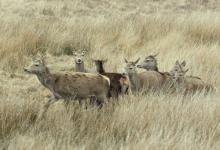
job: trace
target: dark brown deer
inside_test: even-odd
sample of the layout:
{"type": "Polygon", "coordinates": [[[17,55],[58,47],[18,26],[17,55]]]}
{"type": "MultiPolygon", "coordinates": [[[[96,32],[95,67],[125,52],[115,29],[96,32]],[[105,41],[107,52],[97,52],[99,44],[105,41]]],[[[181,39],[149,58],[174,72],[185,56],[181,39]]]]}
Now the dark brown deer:
{"type": "Polygon", "coordinates": [[[110,73],[105,71],[104,67],[104,63],[108,62],[106,61],[108,60],[93,60],[96,66],[96,71],[101,74],[109,78],[110,80],[110,95],[108,96],[115,98],[119,98],[117,97],[121,94],[126,94],[128,92],[129,84],[128,78],[126,76],[119,73],[110,73]]]}

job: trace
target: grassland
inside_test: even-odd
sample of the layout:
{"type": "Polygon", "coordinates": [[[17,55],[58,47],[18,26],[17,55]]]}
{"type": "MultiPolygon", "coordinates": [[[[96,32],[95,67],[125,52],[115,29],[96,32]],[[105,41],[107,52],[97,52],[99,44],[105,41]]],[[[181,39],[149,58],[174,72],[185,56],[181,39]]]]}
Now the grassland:
{"type": "Polygon", "coordinates": [[[18,150],[29,149],[66,149],[122,149],[177,150],[206,150],[210,149],[215,150],[220,149],[220,77],[220,3],[216,0],[114,0],[110,1],[101,0],[0,0],[0,149],[18,150]],[[72,57],[70,53],[72,48],[83,48],[89,49],[89,54],[86,60],[86,68],[94,68],[91,58],[109,58],[105,70],[121,72],[124,64],[123,57],[133,60],[139,57],[143,58],[149,54],[159,52],[158,61],[160,71],[169,71],[177,59],[186,60],[187,66],[190,70],[188,74],[199,76],[205,81],[213,85],[218,89],[217,93],[205,96],[198,94],[186,97],[179,95],[169,95],[165,93],[157,94],[150,93],[146,95],[135,96],[129,95],[121,98],[117,101],[108,104],[100,111],[90,105],[87,110],[74,101],[66,111],[62,101],[53,105],[49,110],[45,119],[40,121],[35,120],[48,98],[49,92],[39,82],[35,76],[28,75],[23,72],[23,67],[29,64],[33,55],[40,51],[47,52],[47,62],[50,69],[55,72],[62,71],[72,71],[74,66],[72,57]]]}

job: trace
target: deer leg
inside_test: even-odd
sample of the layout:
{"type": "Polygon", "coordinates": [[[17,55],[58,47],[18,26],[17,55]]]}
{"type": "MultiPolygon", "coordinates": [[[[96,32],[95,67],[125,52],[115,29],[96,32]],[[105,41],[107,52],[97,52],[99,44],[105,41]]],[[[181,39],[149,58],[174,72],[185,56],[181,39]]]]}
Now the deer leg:
{"type": "Polygon", "coordinates": [[[96,101],[96,105],[100,108],[104,107],[103,106],[103,101],[101,99],[97,99],[96,101]]]}
{"type": "Polygon", "coordinates": [[[128,95],[129,93],[129,87],[123,87],[124,89],[124,94],[128,95]]]}
{"type": "Polygon", "coordinates": [[[97,98],[96,101],[96,105],[100,108],[102,108],[104,103],[105,103],[106,97],[105,95],[101,95],[96,97],[97,98]]]}
{"type": "Polygon", "coordinates": [[[128,93],[128,88],[126,86],[122,85],[121,85],[120,89],[120,93],[123,95],[128,94],[127,91],[128,93]]]}
{"type": "Polygon", "coordinates": [[[78,99],[78,101],[81,107],[83,105],[82,100],[83,99],[78,99]]]}
{"type": "Polygon", "coordinates": [[[96,101],[96,97],[95,96],[91,96],[90,99],[89,103],[90,105],[94,105],[96,101]]]}
{"type": "Polygon", "coordinates": [[[40,114],[39,117],[39,119],[41,119],[45,117],[45,113],[46,113],[50,105],[51,105],[57,101],[58,99],[55,97],[51,97],[53,98],[50,98],[48,102],[44,105],[43,110],[40,114]]]}
{"type": "Polygon", "coordinates": [[[116,97],[115,91],[111,90],[110,93],[111,97],[114,98],[116,97]]]}

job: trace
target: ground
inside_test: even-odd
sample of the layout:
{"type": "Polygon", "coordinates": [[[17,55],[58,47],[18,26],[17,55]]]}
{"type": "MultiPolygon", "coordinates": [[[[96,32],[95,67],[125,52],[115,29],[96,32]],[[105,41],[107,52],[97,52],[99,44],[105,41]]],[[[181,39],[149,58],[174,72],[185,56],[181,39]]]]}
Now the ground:
{"type": "Polygon", "coordinates": [[[0,0],[0,111],[0,149],[90,149],[142,149],[195,150],[220,149],[220,77],[220,3],[216,0],[116,0],[109,1],[105,0],[0,0]],[[143,58],[150,54],[159,53],[158,57],[159,71],[169,71],[177,60],[186,60],[189,70],[188,75],[200,76],[205,82],[213,85],[218,91],[205,96],[201,94],[184,97],[180,94],[152,93],[137,96],[129,95],[121,97],[118,101],[114,100],[100,110],[92,106],[82,107],[76,102],[71,103],[66,110],[62,100],[50,107],[44,120],[35,120],[51,93],[43,87],[34,75],[30,75],[23,72],[23,67],[31,64],[31,58],[39,52],[46,52],[47,64],[52,72],[74,71],[74,64],[71,52],[72,48],[87,48],[89,52],[85,60],[86,68],[93,69],[92,58],[101,58],[109,59],[105,67],[108,72],[123,72],[124,57],[130,60],[135,60],[139,57],[143,58]]]}

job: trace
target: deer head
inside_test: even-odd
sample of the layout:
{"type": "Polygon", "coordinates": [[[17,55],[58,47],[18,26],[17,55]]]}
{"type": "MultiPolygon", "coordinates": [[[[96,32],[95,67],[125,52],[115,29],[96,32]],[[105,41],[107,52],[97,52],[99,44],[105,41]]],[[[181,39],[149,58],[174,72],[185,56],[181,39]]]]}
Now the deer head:
{"type": "Polygon", "coordinates": [[[104,63],[108,62],[107,61],[107,59],[102,60],[98,59],[92,59],[95,64],[97,72],[100,73],[104,73],[105,71],[104,67],[104,63]]]}
{"type": "Polygon", "coordinates": [[[107,59],[101,60],[103,59],[92,59],[92,60],[95,64],[97,67],[102,66],[108,61],[107,59]]]}
{"type": "Polygon", "coordinates": [[[87,52],[87,51],[88,50],[84,49],[78,51],[74,49],[73,52],[74,60],[76,64],[79,64],[84,63],[84,58],[87,52]]]}
{"type": "Polygon", "coordinates": [[[184,60],[181,64],[179,61],[176,61],[175,65],[171,71],[170,72],[171,77],[172,75],[173,80],[177,81],[183,78],[184,78],[185,74],[187,73],[189,69],[184,69],[185,65],[186,67],[186,63],[184,60]]]}
{"type": "Polygon", "coordinates": [[[124,70],[125,68],[125,72],[126,74],[135,73],[137,72],[136,65],[139,61],[141,59],[139,58],[135,61],[128,61],[125,57],[124,60],[126,64],[124,70]]]}
{"type": "Polygon", "coordinates": [[[141,63],[137,65],[138,68],[142,68],[148,70],[153,70],[157,68],[157,61],[156,56],[160,53],[158,53],[154,55],[150,55],[145,58],[141,63]]]}
{"type": "Polygon", "coordinates": [[[39,55],[38,53],[38,55],[32,58],[32,64],[27,67],[24,67],[24,71],[32,74],[39,74],[46,73],[47,69],[45,62],[45,55],[39,55]]]}
{"type": "Polygon", "coordinates": [[[181,63],[177,60],[173,68],[171,69],[170,73],[172,76],[175,72],[182,71],[183,71],[185,66],[186,66],[186,61],[185,60],[181,63]]]}

